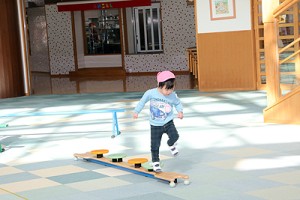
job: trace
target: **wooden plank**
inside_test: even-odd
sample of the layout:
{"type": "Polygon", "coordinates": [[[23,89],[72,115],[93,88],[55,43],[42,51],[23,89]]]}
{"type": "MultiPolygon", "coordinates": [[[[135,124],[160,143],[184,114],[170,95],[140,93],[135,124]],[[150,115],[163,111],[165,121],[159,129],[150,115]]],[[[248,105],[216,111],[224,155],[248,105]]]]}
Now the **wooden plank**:
{"type": "MultiPolygon", "coordinates": [[[[298,0],[285,0],[284,2],[279,5],[279,6],[278,5],[278,1],[272,1],[271,5],[276,6],[277,6],[279,7],[276,7],[278,8],[274,9],[273,13],[273,17],[275,18],[277,17],[281,14],[287,10],[292,6],[297,3],[298,3],[298,0]]],[[[270,9],[269,6],[270,6],[269,4],[265,7],[269,9],[270,9]]]]}
{"type": "Polygon", "coordinates": [[[73,154],[76,159],[81,158],[87,161],[92,162],[119,169],[134,173],[140,175],[169,182],[171,187],[175,186],[174,184],[176,183],[177,179],[184,179],[184,184],[189,184],[189,176],[187,175],[174,172],[163,172],[157,173],[152,171],[148,171],[142,167],[138,168],[134,168],[134,164],[130,164],[125,162],[113,162],[109,159],[105,157],[99,158],[95,157],[94,155],[89,152],[81,154],[77,153],[73,154]]]}
{"type": "Polygon", "coordinates": [[[197,34],[197,40],[198,50],[197,54],[198,58],[198,85],[200,91],[217,91],[240,90],[256,90],[256,75],[255,60],[252,32],[250,31],[235,31],[233,32],[205,33],[197,34]]]}
{"type": "Polygon", "coordinates": [[[268,1],[263,1],[262,8],[264,27],[264,40],[265,56],[265,60],[267,89],[267,94],[268,106],[272,105],[278,100],[281,95],[280,86],[280,73],[279,66],[278,43],[278,25],[276,19],[275,21],[273,15],[274,5],[278,6],[279,1],[273,0],[266,0],[268,1]]]}

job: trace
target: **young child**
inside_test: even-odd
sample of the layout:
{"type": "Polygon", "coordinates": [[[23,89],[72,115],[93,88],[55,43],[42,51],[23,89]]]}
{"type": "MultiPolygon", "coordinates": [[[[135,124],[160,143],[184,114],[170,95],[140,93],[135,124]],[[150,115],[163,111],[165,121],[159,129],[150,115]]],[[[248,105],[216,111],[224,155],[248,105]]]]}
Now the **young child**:
{"type": "Polygon", "coordinates": [[[159,155],[159,147],[160,149],[162,135],[165,133],[167,134],[169,138],[167,142],[171,152],[175,157],[178,153],[176,146],[179,135],[173,121],[174,116],[173,113],[173,108],[174,106],[178,113],[177,117],[181,119],[183,118],[183,108],[181,103],[179,99],[174,91],[175,85],[175,76],[172,72],[168,71],[162,71],[157,74],[158,87],[146,91],[134,110],[133,118],[135,119],[138,118],[138,115],[144,107],[147,102],[150,101],[150,113],[149,120],[151,128],[151,153],[152,157],[153,169],[156,172],[161,172],[160,160],[159,155]]]}

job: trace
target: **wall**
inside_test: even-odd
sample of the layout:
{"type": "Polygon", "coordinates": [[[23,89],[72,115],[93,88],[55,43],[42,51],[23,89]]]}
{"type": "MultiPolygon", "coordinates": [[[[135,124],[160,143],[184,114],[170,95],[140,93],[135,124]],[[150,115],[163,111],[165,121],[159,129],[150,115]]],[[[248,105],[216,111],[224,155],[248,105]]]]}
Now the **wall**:
{"type": "Polygon", "coordinates": [[[251,30],[251,0],[235,0],[236,14],[236,18],[227,20],[211,20],[209,0],[207,0],[201,1],[197,0],[197,21],[199,22],[197,28],[197,33],[203,33],[224,32],[236,31],[245,30],[251,30]]]}
{"type": "Polygon", "coordinates": [[[199,91],[215,91],[238,90],[256,90],[256,78],[254,46],[254,37],[253,32],[251,29],[251,0],[235,0],[236,8],[236,15],[234,19],[212,20],[211,21],[209,0],[196,0],[197,30],[198,76],[199,91]]]}
{"type": "Polygon", "coordinates": [[[48,44],[47,31],[46,22],[45,11],[44,7],[36,7],[32,8],[27,8],[27,16],[29,32],[30,44],[30,53],[29,57],[30,71],[33,72],[50,72],[49,59],[48,44]]]}
{"type": "Polygon", "coordinates": [[[71,12],[58,12],[56,5],[45,5],[47,25],[48,35],[49,54],[51,74],[54,75],[63,74],[67,74],[71,71],[75,70],[74,50],[72,30],[71,12]]]}
{"type": "MultiPolygon", "coordinates": [[[[177,71],[188,71],[187,62],[187,57],[185,53],[185,49],[196,45],[195,39],[194,8],[193,6],[187,6],[186,1],[180,0],[161,0],[162,16],[162,21],[164,45],[164,53],[160,54],[132,55],[126,55],[124,59],[124,63],[126,71],[135,72],[151,72],[160,71],[166,69],[177,71]]],[[[50,55],[50,60],[51,74],[67,74],[71,71],[75,71],[75,66],[74,55],[72,51],[74,47],[72,42],[71,17],[70,12],[57,12],[56,5],[45,5],[48,27],[50,55]]],[[[78,63],[78,68],[109,67],[115,67],[122,64],[121,54],[119,57],[110,55],[106,56],[84,56],[83,47],[81,21],[81,16],[80,12],[74,12],[76,35],[76,43],[78,63]]]]}
{"type": "MultiPolygon", "coordinates": [[[[153,75],[133,76],[128,76],[123,79],[115,80],[103,80],[81,79],[71,80],[67,77],[55,78],[49,78],[49,76],[42,76],[40,75],[33,78],[35,82],[36,87],[35,94],[47,94],[51,93],[56,94],[65,94],[84,93],[107,92],[130,92],[145,91],[152,88],[157,84],[155,79],[153,75]],[[65,87],[61,87],[62,84],[65,87]]],[[[194,85],[189,75],[176,75],[176,90],[194,89],[194,85]]]]}
{"type": "MultiPolygon", "coordinates": [[[[142,91],[144,90],[145,91],[154,87],[157,83],[153,75],[145,75],[143,76],[127,76],[126,79],[126,85],[125,83],[126,88],[126,92],[142,91]]],[[[188,88],[190,89],[194,89],[194,85],[191,81],[191,78],[188,76],[190,75],[176,75],[176,90],[184,90],[188,88]]]]}
{"type": "Polygon", "coordinates": [[[127,72],[151,72],[160,71],[166,69],[174,71],[188,71],[187,61],[187,57],[185,53],[186,48],[195,46],[195,27],[194,10],[194,6],[188,5],[185,0],[161,0],[162,25],[163,31],[163,36],[164,52],[161,54],[128,55],[125,55],[125,68],[127,72]]]}

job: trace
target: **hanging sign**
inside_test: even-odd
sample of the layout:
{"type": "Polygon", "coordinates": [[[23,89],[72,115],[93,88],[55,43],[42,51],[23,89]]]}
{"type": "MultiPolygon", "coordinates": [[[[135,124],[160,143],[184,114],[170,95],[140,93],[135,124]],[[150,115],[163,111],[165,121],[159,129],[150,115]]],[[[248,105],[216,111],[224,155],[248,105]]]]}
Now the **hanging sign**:
{"type": "Polygon", "coordinates": [[[67,2],[63,2],[57,3],[58,11],[70,11],[89,10],[98,10],[116,8],[134,7],[141,6],[150,6],[151,4],[151,0],[100,0],[98,1],[81,1],[67,2]]]}

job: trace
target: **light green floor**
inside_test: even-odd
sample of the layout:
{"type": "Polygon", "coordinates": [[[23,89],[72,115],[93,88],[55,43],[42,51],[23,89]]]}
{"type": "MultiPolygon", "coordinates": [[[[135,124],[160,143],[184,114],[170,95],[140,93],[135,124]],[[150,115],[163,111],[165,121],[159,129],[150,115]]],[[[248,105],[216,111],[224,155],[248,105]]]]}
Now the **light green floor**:
{"type": "Polygon", "coordinates": [[[9,148],[0,155],[0,199],[7,200],[29,199],[34,200],[75,200],[80,199],[93,200],[136,199],[151,200],[155,199],[168,200],[186,199],[193,200],[300,200],[300,125],[285,125],[263,124],[262,110],[266,107],[266,93],[259,91],[250,92],[210,93],[201,93],[191,90],[177,92],[183,103],[185,116],[183,120],[175,119],[175,123],[180,134],[179,145],[180,156],[173,158],[166,144],[167,137],[164,135],[161,150],[161,157],[164,163],[163,171],[172,171],[186,174],[190,176],[191,185],[184,185],[179,179],[179,184],[174,188],[163,182],[124,171],[80,160],[74,161],[73,153],[82,153],[95,149],[107,148],[112,153],[124,153],[128,155],[127,159],[135,157],[150,157],[148,111],[146,107],[136,121],[132,119],[131,112],[142,94],[142,92],[63,95],[48,95],[24,97],[7,99],[0,99],[0,115],[24,112],[33,115],[26,117],[0,117],[0,124],[9,124],[7,128],[0,128],[1,143],[9,148]],[[107,108],[125,108],[126,112],[118,114],[121,135],[112,139],[112,127],[111,114],[85,114],[42,116],[33,116],[38,112],[56,112],[72,110],[104,109],[107,108]]]}

